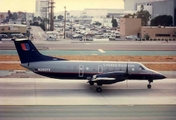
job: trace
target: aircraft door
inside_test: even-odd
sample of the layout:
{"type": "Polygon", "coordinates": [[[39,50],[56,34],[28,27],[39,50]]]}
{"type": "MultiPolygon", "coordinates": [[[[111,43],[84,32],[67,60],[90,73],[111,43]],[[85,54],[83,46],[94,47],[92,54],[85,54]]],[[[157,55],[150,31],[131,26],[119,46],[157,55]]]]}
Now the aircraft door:
{"type": "Polygon", "coordinates": [[[103,67],[104,66],[100,65],[98,67],[98,73],[103,73],[103,67]]]}
{"type": "Polygon", "coordinates": [[[79,77],[83,77],[84,75],[84,66],[83,65],[79,65],[79,77]]]}

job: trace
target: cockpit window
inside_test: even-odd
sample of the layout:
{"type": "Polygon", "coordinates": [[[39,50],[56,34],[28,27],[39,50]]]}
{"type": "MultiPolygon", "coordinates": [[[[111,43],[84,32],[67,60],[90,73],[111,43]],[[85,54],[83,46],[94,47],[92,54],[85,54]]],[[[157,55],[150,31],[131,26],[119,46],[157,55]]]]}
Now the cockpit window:
{"type": "Polygon", "coordinates": [[[139,70],[145,70],[145,68],[141,66],[139,66],[139,70]]]}

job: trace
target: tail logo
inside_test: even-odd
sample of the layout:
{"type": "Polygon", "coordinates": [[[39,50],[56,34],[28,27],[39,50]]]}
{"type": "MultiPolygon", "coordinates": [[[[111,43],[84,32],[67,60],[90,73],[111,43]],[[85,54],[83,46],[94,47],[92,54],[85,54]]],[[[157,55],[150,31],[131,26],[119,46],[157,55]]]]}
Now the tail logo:
{"type": "Polygon", "coordinates": [[[24,51],[29,51],[30,49],[29,44],[27,43],[21,43],[21,46],[24,51]]]}

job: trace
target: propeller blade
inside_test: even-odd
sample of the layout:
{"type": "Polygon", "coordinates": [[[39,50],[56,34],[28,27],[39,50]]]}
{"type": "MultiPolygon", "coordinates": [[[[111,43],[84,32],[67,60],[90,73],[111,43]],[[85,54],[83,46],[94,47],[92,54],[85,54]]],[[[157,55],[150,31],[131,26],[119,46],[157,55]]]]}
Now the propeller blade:
{"type": "Polygon", "coordinates": [[[127,75],[128,73],[128,64],[127,62],[126,73],[127,75]]]}
{"type": "Polygon", "coordinates": [[[129,73],[128,68],[128,64],[127,62],[126,71],[126,78],[127,80],[129,73]]]}

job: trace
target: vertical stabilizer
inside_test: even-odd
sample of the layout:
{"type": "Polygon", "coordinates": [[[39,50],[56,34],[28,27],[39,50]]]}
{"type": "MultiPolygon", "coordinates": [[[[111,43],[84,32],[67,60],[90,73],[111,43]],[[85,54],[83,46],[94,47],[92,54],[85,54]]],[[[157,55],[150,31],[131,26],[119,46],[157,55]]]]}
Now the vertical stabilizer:
{"type": "Polygon", "coordinates": [[[49,56],[44,55],[39,52],[30,40],[22,39],[24,40],[14,40],[14,43],[16,47],[21,63],[27,63],[32,62],[43,61],[58,60],[64,60],[66,59],[57,58],[49,56]]]}

